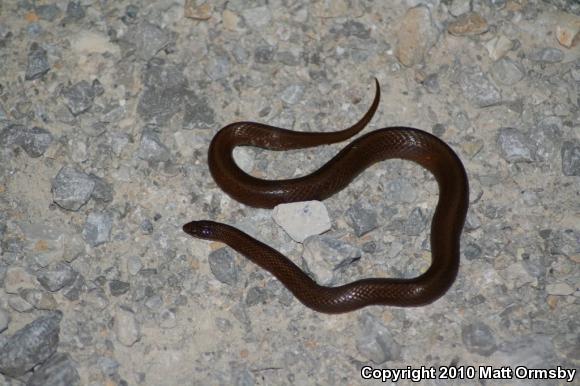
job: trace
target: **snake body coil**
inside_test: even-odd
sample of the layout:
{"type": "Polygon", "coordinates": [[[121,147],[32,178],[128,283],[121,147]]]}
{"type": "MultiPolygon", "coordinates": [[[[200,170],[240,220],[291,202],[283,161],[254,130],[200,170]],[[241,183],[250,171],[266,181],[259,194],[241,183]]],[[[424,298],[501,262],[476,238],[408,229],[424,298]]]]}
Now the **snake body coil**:
{"type": "Polygon", "coordinates": [[[381,95],[377,80],[375,97],[371,107],[361,120],[348,129],[329,133],[315,133],[297,132],[252,122],[233,123],[221,129],[212,140],[208,156],[209,168],[216,183],[233,198],[249,206],[271,208],[281,203],[311,200],[323,200],[346,187],[355,177],[371,165],[382,160],[397,158],[413,161],[430,171],[436,179],[439,187],[439,198],[431,225],[431,242],[432,264],[426,272],[414,279],[368,278],[337,287],[321,287],[284,255],[237,229],[228,225],[209,221],[194,221],[182,226],[185,232],[195,237],[223,242],[274,275],[305,305],[320,312],[339,313],[351,311],[369,305],[416,306],[430,303],[442,296],[454,282],[459,266],[460,238],[468,206],[468,180],[461,161],[449,146],[435,136],[417,129],[404,127],[393,127],[377,130],[360,137],[348,145],[320,169],[304,177],[282,180],[264,180],[250,176],[238,167],[233,158],[232,151],[237,146],[249,145],[274,150],[298,149],[339,142],[352,137],[363,129],[375,113],[381,95]]]}

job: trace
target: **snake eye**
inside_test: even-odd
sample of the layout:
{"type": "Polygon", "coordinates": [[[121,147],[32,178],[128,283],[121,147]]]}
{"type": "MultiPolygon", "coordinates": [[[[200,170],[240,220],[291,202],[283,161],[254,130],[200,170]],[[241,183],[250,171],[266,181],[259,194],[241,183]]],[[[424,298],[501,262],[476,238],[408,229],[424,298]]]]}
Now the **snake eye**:
{"type": "Polygon", "coordinates": [[[207,226],[203,226],[203,227],[200,231],[201,235],[204,237],[210,237],[211,235],[211,229],[207,226]]]}

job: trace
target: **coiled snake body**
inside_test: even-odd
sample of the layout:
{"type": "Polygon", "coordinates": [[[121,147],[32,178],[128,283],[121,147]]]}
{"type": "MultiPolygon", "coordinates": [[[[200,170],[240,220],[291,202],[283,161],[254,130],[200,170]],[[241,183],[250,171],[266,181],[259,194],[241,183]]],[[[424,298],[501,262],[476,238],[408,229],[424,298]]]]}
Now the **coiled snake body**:
{"type": "Polygon", "coordinates": [[[414,279],[382,278],[368,278],[337,287],[320,286],[290,260],[272,248],[231,226],[211,221],[194,221],[182,226],[185,232],[195,237],[223,242],[275,276],[305,305],[319,312],[332,313],[343,313],[371,305],[418,306],[430,303],[442,296],[454,282],[459,266],[460,238],[468,206],[468,180],[461,161],[449,146],[435,136],[417,129],[404,127],[393,127],[376,130],[353,141],[317,171],[303,177],[283,180],[262,180],[249,175],[237,167],[231,151],[237,146],[249,145],[274,150],[300,149],[343,141],[360,132],[375,114],[380,98],[380,88],[377,80],[375,97],[371,107],[359,122],[345,130],[327,133],[297,132],[252,122],[233,123],[221,129],[212,140],[208,155],[209,168],[216,183],[233,198],[249,206],[271,208],[281,203],[311,200],[323,200],[344,188],[359,174],[374,163],[391,158],[399,158],[416,162],[431,172],[438,182],[439,198],[431,223],[431,242],[432,264],[426,272],[414,279]]]}

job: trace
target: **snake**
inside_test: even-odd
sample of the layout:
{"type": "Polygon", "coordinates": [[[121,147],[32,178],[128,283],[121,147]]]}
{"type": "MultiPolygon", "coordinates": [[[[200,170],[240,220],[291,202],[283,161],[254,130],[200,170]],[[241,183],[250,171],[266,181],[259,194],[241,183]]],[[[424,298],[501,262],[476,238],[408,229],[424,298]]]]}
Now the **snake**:
{"type": "Polygon", "coordinates": [[[209,220],[192,221],[182,226],[183,231],[196,238],[221,242],[230,247],[277,278],[302,304],[318,312],[333,314],[349,312],[371,305],[414,307],[430,304],[445,294],[455,281],[460,265],[460,239],[469,203],[469,190],[467,174],[459,157],[444,141],[429,133],[416,128],[395,126],[379,129],[358,137],[346,146],[324,165],[310,174],[296,178],[276,180],[261,179],[247,173],[237,166],[232,152],[236,146],[251,146],[279,151],[308,148],[344,141],[359,133],[369,122],[376,112],[380,98],[380,82],[375,78],[375,96],[370,108],[359,121],[347,129],[331,132],[300,132],[248,121],[232,123],[220,129],[211,141],[208,152],[208,164],[211,175],[219,187],[235,200],[252,207],[271,208],[284,203],[326,199],[348,186],[351,181],[366,169],[377,162],[394,158],[412,161],[426,169],[434,176],[438,186],[439,196],[432,219],[430,233],[431,264],[425,272],[414,278],[366,278],[343,285],[333,287],[320,285],[291,260],[276,250],[233,226],[209,220]]]}

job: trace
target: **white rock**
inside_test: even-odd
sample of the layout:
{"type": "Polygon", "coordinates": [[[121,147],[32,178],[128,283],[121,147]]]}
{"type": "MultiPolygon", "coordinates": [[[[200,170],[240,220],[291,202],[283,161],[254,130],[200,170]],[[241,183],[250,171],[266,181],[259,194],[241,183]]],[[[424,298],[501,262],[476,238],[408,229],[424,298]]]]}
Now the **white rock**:
{"type": "Polygon", "coordinates": [[[459,16],[466,13],[471,11],[471,1],[469,0],[453,0],[450,6],[449,7],[449,12],[454,16],[459,16]]]}
{"type": "Polygon", "coordinates": [[[303,242],[307,237],[320,234],[329,230],[331,226],[330,220],[327,209],[321,201],[306,201],[277,205],[272,212],[272,217],[276,223],[286,231],[292,239],[298,242],[303,242]]]}
{"type": "Polygon", "coordinates": [[[534,287],[537,283],[537,279],[533,277],[528,273],[520,262],[516,262],[508,267],[505,271],[506,284],[509,289],[519,288],[531,282],[534,287]]]}
{"type": "Polygon", "coordinates": [[[30,274],[20,267],[11,267],[7,269],[7,270],[4,282],[5,292],[11,294],[18,294],[20,289],[28,289],[35,288],[35,277],[30,274]]]}
{"type": "Polygon", "coordinates": [[[355,260],[361,257],[361,250],[350,244],[334,237],[322,236],[314,236],[307,238],[304,242],[304,250],[303,257],[307,264],[309,270],[314,276],[318,284],[325,285],[331,285],[335,284],[335,272],[340,267],[351,263],[355,260]]]}
{"type": "Polygon", "coordinates": [[[252,28],[256,27],[259,28],[263,27],[269,24],[272,18],[271,12],[267,6],[262,6],[243,10],[242,15],[248,26],[252,28]]]}
{"type": "Polygon", "coordinates": [[[574,293],[574,289],[569,285],[566,283],[561,282],[563,283],[559,283],[551,284],[546,286],[546,292],[551,295],[558,295],[563,296],[570,295],[574,293]]]}
{"type": "Polygon", "coordinates": [[[140,328],[136,320],[133,312],[127,309],[122,307],[118,307],[115,314],[115,322],[114,327],[116,335],[118,341],[125,346],[129,347],[131,346],[140,339],[140,328]]]}
{"type": "Polygon", "coordinates": [[[253,152],[253,150],[247,147],[236,147],[233,151],[233,156],[236,163],[244,172],[250,173],[254,167],[254,163],[255,155],[253,152]]]}
{"type": "Polygon", "coordinates": [[[488,52],[491,59],[495,61],[499,59],[505,55],[509,50],[513,48],[513,42],[509,39],[503,35],[500,35],[493,38],[484,44],[484,45],[488,52]]]}
{"type": "Polygon", "coordinates": [[[128,271],[131,275],[135,275],[140,271],[143,266],[142,262],[138,256],[132,255],[134,256],[129,256],[127,260],[127,267],[128,271]]]}

